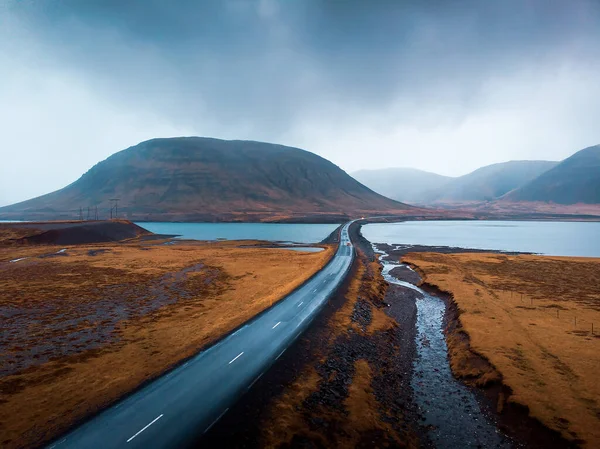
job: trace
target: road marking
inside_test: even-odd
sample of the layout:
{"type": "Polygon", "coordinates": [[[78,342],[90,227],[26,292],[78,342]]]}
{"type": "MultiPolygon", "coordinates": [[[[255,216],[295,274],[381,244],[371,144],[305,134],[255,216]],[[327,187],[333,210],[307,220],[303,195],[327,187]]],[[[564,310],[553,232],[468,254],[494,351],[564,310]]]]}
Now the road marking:
{"type": "Polygon", "coordinates": [[[27,259],[27,257],[23,257],[25,258],[20,258],[8,261],[11,263],[15,263],[19,261],[27,259]]]}
{"type": "Polygon", "coordinates": [[[234,359],[233,359],[228,363],[230,364],[232,363],[244,354],[244,352],[241,352],[241,353],[237,355],[234,359]]]}
{"type": "Polygon", "coordinates": [[[66,440],[66,438],[63,439],[55,444],[49,447],[49,449],[52,449],[57,446],[65,442],[66,440]]]}
{"type": "Polygon", "coordinates": [[[264,372],[260,374],[250,385],[247,389],[248,390],[261,378],[264,373],[264,372]]]}
{"type": "Polygon", "coordinates": [[[272,328],[273,329],[274,329],[282,322],[279,322],[275,324],[272,328]]]}
{"type": "Polygon", "coordinates": [[[277,357],[276,360],[278,360],[283,353],[284,353],[287,348],[282,351],[281,352],[277,357]]]}
{"type": "Polygon", "coordinates": [[[221,413],[222,414],[210,424],[210,426],[205,429],[204,433],[208,432],[227,412],[230,409],[228,408],[221,413]]]}
{"type": "Polygon", "coordinates": [[[127,444],[128,443],[138,436],[140,434],[157,421],[164,415],[162,414],[161,414],[151,422],[148,424],[134,435],[127,440],[127,444]]]}
{"type": "Polygon", "coordinates": [[[300,307],[303,303],[303,301],[299,303],[297,307],[300,307]]]}

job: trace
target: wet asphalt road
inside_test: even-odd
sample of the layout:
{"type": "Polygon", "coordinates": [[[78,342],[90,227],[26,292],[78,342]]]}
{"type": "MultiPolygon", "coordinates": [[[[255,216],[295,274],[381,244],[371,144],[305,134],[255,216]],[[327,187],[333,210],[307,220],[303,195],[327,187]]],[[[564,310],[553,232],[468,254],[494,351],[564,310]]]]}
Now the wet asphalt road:
{"type": "Polygon", "coordinates": [[[342,228],[339,249],[328,265],[299,289],[264,313],[248,323],[226,338],[122,401],[117,403],[74,430],[50,444],[48,448],[100,448],[104,449],[117,448],[160,448],[187,447],[191,445],[227,412],[228,408],[253,384],[305,329],[333,292],[341,285],[349,270],[354,256],[348,233],[349,223],[342,228]]]}

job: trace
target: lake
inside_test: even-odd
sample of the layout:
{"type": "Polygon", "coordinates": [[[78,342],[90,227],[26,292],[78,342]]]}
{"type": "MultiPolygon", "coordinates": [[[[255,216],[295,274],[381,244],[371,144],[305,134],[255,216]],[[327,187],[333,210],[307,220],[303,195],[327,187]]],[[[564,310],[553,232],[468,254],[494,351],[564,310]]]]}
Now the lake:
{"type": "Polygon", "coordinates": [[[529,221],[411,221],[402,223],[370,224],[362,227],[362,234],[372,243],[407,244],[417,244],[429,246],[451,246],[469,248],[539,253],[548,255],[569,256],[600,257],[600,222],[551,222],[529,221]]]}
{"type": "Polygon", "coordinates": [[[158,222],[139,222],[138,225],[154,233],[161,234],[175,234],[185,239],[208,240],[226,239],[231,240],[261,240],[289,242],[310,244],[320,242],[332,233],[339,225],[333,224],[293,224],[259,223],[180,223],[158,222]]]}

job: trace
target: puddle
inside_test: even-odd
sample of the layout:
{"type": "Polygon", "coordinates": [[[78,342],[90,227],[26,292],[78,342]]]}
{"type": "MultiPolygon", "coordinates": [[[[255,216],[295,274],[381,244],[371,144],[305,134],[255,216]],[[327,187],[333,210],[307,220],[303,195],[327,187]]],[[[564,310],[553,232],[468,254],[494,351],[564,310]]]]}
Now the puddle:
{"type": "Polygon", "coordinates": [[[306,252],[320,252],[324,250],[324,248],[318,247],[282,247],[278,249],[280,249],[297,251],[306,252]]]}
{"type": "Polygon", "coordinates": [[[513,447],[510,442],[483,413],[472,391],[453,377],[449,364],[446,342],[443,332],[443,319],[445,311],[445,304],[441,299],[429,294],[413,284],[400,280],[391,275],[390,271],[400,266],[410,267],[400,263],[383,260],[388,254],[373,246],[375,252],[382,255],[380,261],[383,266],[383,275],[387,282],[417,291],[419,295],[416,301],[417,312],[416,327],[416,343],[417,355],[413,364],[414,372],[411,384],[415,401],[424,420],[421,424],[428,429],[427,435],[437,449],[456,448],[508,448],[513,447]]]}

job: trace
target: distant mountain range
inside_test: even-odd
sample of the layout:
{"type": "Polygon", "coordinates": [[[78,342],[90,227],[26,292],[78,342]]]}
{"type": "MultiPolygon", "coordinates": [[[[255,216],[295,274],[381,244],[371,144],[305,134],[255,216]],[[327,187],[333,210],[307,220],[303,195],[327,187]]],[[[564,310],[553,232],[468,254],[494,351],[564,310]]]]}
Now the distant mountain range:
{"type": "Polygon", "coordinates": [[[534,201],[551,202],[568,205],[577,203],[596,204],[600,203],[600,144],[581,150],[529,182],[523,185],[504,196],[501,200],[510,201],[534,201]]]}
{"type": "Polygon", "coordinates": [[[0,208],[0,218],[37,220],[42,219],[77,218],[80,206],[86,219],[88,207],[92,208],[92,218],[97,206],[103,219],[108,215],[112,199],[118,199],[119,216],[137,220],[178,221],[241,221],[288,220],[327,221],[378,214],[401,213],[414,208],[379,195],[358,182],[334,164],[308,151],[279,145],[249,141],[226,141],[217,139],[194,137],[152,139],[119,152],[96,165],[75,182],[60,190],[23,202],[0,208]]]}
{"type": "Polygon", "coordinates": [[[466,175],[453,178],[413,169],[402,168],[360,171],[353,174],[357,179],[377,192],[398,200],[414,204],[443,206],[448,205],[489,202],[542,202],[566,205],[581,204],[600,204],[600,144],[580,151],[561,162],[547,161],[513,161],[485,166],[466,175]],[[406,186],[412,183],[411,187],[406,186]]]}
{"type": "Polygon", "coordinates": [[[534,179],[541,174],[555,166],[559,162],[543,161],[510,161],[482,167],[466,175],[453,179],[448,183],[433,191],[427,192],[424,196],[424,202],[455,202],[478,201],[490,201],[496,199],[534,179]]]}
{"type": "Polygon", "coordinates": [[[416,203],[423,202],[426,198],[427,194],[438,189],[452,181],[454,178],[412,168],[388,168],[377,170],[362,170],[352,173],[352,176],[360,182],[381,194],[395,200],[411,203],[416,203]]]}

